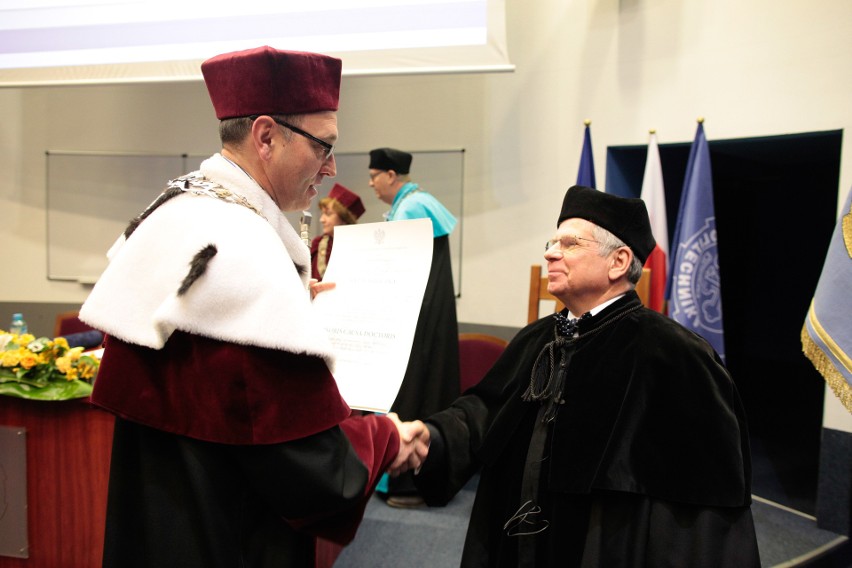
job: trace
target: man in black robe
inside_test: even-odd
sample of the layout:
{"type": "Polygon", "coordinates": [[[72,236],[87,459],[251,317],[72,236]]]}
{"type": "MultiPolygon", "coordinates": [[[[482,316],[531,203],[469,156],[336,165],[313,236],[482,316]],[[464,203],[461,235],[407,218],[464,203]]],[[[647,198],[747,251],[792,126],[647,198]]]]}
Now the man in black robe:
{"type": "MultiPolygon", "coordinates": [[[[447,407],[459,394],[460,380],[457,319],[450,253],[449,236],[456,224],[456,219],[439,200],[412,181],[409,174],[413,156],[407,152],[391,148],[379,148],[371,151],[369,166],[370,184],[379,199],[392,207],[385,217],[389,221],[426,218],[431,220],[433,228],[433,251],[430,271],[414,335],[410,357],[403,380],[391,410],[407,421],[421,419],[447,407]]],[[[387,504],[397,507],[413,507],[423,505],[423,500],[418,496],[410,474],[404,474],[380,484],[379,491],[387,494],[387,504]]]]}
{"type": "Polygon", "coordinates": [[[617,197],[576,185],[566,193],[554,237],[547,246],[549,290],[568,307],[559,314],[543,318],[521,330],[486,377],[443,411],[428,418],[422,439],[431,439],[430,453],[415,481],[429,505],[445,504],[477,471],[482,471],[461,562],[464,567],[758,567],[760,563],[750,505],[750,458],[746,422],[735,385],[713,348],[703,339],[663,315],[645,308],[633,289],[654,242],[644,202],[617,197]]]}

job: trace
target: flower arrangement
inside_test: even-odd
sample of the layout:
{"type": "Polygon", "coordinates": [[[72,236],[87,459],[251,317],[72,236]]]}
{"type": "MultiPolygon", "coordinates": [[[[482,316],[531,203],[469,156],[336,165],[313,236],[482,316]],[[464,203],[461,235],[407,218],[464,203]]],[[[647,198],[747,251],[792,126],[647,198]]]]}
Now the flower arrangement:
{"type": "Polygon", "coordinates": [[[65,400],[89,396],[92,391],[92,383],[97,373],[100,363],[99,359],[91,354],[84,353],[82,347],[70,348],[65,337],[58,337],[52,340],[45,337],[37,338],[30,334],[12,334],[0,330],[0,394],[4,395],[36,400],[65,400]]]}

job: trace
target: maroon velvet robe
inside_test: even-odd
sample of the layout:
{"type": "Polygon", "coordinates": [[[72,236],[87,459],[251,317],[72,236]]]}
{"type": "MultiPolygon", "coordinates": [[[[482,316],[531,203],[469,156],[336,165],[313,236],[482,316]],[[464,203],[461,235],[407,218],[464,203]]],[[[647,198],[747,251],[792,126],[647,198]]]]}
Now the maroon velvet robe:
{"type": "Polygon", "coordinates": [[[215,566],[312,566],[316,535],[341,544],[351,542],[375,483],[398,452],[398,437],[391,421],[381,416],[353,417],[337,391],[335,382],[320,358],[249,346],[242,346],[175,331],[162,350],[147,349],[110,337],[92,398],[95,403],[117,415],[111,470],[104,562],[106,567],[215,566]]]}

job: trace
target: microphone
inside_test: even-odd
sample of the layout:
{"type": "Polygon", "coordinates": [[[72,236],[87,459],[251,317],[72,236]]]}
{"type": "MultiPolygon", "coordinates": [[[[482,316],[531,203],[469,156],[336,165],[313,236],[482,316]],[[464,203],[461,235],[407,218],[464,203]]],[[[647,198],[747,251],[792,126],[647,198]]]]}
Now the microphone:
{"type": "Polygon", "coordinates": [[[300,221],[300,235],[302,240],[306,246],[310,247],[310,228],[312,217],[311,212],[306,210],[302,211],[302,215],[300,221]]]}

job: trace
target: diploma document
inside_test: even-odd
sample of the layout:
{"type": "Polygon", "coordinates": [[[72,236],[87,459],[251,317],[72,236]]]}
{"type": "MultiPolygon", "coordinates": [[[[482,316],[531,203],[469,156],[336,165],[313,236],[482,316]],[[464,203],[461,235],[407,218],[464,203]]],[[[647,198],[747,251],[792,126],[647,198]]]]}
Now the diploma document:
{"type": "Polygon", "coordinates": [[[333,249],[323,280],[337,284],[334,289],[319,294],[313,302],[321,321],[329,336],[336,356],[334,375],[341,394],[350,407],[378,412],[388,412],[402,383],[409,359],[415,330],[431,266],[433,246],[433,230],[430,218],[387,222],[335,226],[333,249]]]}

